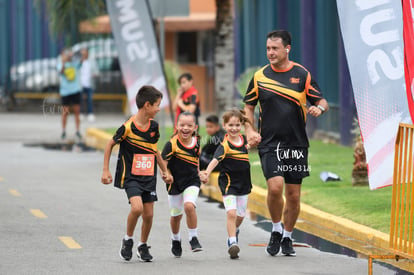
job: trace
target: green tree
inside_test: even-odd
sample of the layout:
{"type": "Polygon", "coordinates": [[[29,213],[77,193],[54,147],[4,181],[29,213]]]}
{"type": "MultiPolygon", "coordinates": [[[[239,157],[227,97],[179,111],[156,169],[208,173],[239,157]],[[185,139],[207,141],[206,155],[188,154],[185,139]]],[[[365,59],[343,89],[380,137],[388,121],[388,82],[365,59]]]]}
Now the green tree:
{"type": "Polygon", "coordinates": [[[81,21],[91,19],[97,16],[107,13],[106,8],[105,0],[34,0],[34,3],[38,10],[42,10],[44,7],[48,16],[49,24],[49,28],[52,35],[56,36],[58,35],[69,34],[64,42],[68,45],[71,45],[79,40],[79,33],[78,26],[81,21]]]}

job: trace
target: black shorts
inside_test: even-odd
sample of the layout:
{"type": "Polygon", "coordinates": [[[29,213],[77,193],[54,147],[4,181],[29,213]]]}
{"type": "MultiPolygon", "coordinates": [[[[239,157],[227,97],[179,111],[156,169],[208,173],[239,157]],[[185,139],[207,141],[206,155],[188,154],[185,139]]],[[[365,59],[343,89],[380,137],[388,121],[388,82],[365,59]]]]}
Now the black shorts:
{"type": "Polygon", "coordinates": [[[267,180],[273,177],[280,176],[284,177],[285,183],[301,184],[303,178],[309,176],[310,167],[308,165],[308,148],[273,148],[271,149],[259,150],[259,154],[261,162],[263,173],[266,179],[267,180]]]}
{"type": "Polygon", "coordinates": [[[81,101],[81,92],[76,92],[78,93],[67,95],[69,96],[62,96],[61,101],[63,106],[80,105],[81,101]]]}
{"type": "Polygon", "coordinates": [[[125,191],[129,200],[130,198],[135,196],[139,196],[142,198],[142,202],[145,203],[154,202],[158,200],[156,190],[146,190],[137,182],[131,182],[131,180],[125,188],[125,191]]]}
{"type": "Polygon", "coordinates": [[[251,179],[250,169],[245,170],[229,172],[221,172],[218,179],[218,182],[222,195],[234,195],[239,196],[246,195],[250,193],[252,188],[251,179]]]}

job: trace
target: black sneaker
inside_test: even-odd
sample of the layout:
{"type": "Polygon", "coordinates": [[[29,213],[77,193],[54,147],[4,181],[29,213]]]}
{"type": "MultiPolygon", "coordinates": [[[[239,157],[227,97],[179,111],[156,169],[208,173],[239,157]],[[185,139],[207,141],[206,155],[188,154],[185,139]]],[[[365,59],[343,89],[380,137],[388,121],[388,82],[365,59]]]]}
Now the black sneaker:
{"type": "Polygon", "coordinates": [[[282,254],[286,256],[296,256],[296,252],[295,251],[293,248],[292,240],[290,238],[286,237],[284,237],[281,242],[282,254]]]}
{"type": "Polygon", "coordinates": [[[234,242],[231,244],[228,243],[229,249],[228,247],[228,252],[230,256],[231,259],[235,259],[239,258],[238,254],[240,251],[240,249],[237,243],[234,242]]]}
{"type": "Polygon", "coordinates": [[[140,259],[142,261],[147,262],[151,262],[153,258],[151,254],[149,253],[149,249],[150,247],[145,244],[141,244],[138,248],[137,255],[140,259]]]}
{"type": "Polygon", "coordinates": [[[173,255],[177,258],[181,257],[182,256],[182,252],[181,241],[176,240],[172,240],[172,246],[171,251],[173,255]]]}
{"type": "Polygon", "coordinates": [[[122,245],[119,254],[122,260],[129,261],[132,257],[132,251],[133,243],[133,239],[126,240],[124,238],[122,241],[122,245]]]}
{"type": "Polygon", "coordinates": [[[199,242],[197,237],[193,237],[190,241],[190,244],[192,252],[197,252],[202,251],[202,247],[200,243],[199,242]]]}
{"type": "Polygon", "coordinates": [[[279,253],[280,247],[280,243],[282,238],[282,234],[278,232],[272,232],[271,235],[269,243],[266,248],[266,252],[271,256],[274,256],[279,253]]]}

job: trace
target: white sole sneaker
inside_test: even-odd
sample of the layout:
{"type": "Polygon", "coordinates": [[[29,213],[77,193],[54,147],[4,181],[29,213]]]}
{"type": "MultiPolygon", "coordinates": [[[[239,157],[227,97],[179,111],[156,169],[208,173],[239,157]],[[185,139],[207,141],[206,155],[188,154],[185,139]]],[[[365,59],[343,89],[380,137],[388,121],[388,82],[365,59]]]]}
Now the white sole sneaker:
{"type": "Polygon", "coordinates": [[[127,259],[123,257],[121,251],[122,251],[123,243],[121,243],[121,247],[119,251],[119,255],[122,260],[127,262],[131,260],[132,259],[132,255],[130,259],[127,259]]]}
{"type": "Polygon", "coordinates": [[[145,260],[140,257],[139,251],[137,251],[137,256],[140,262],[151,262],[154,260],[154,256],[153,258],[149,260],[145,260]]]}

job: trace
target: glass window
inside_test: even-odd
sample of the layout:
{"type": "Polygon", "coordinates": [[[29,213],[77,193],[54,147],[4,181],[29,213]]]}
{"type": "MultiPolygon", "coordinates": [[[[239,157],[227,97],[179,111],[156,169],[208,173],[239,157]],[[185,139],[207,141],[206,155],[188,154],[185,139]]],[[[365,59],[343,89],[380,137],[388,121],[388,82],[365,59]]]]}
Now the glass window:
{"type": "Polygon", "coordinates": [[[198,49],[197,33],[195,32],[180,32],[178,33],[177,34],[177,61],[180,63],[197,63],[197,47],[198,49]]]}

